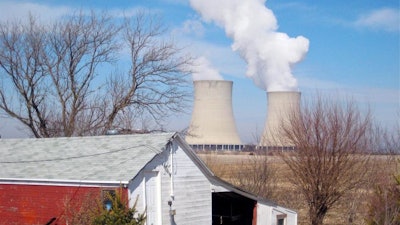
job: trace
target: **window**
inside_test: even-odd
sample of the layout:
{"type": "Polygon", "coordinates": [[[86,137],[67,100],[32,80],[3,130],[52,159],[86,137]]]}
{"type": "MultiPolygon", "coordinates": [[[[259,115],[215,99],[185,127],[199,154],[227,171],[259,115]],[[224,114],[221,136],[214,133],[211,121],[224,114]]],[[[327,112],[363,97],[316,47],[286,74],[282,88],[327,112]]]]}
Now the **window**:
{"type": "Polygon", "coordinates": [[[115,190],[102,190],[102,196],[103,204],[104,208],[108,210],[108,211],[112,209],[112,200],[115,196],[116,195],[115,190]]]}
{"type": "Polygon", "coordinates": [[[287,215],[285,214],[279,214],[281,215],[277,215],[277,225],[286,225],[286,219],[287,215]]]}

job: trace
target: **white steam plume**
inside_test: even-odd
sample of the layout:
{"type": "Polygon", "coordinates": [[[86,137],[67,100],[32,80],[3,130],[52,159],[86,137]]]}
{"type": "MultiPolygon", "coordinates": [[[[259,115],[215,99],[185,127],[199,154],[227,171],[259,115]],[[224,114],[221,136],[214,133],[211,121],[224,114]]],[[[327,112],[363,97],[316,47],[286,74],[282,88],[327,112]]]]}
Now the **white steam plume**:
{"type": "Polygon", "coordinates": [[[204,57],[200,57],[196,59],[193,66],[192,67],[193,73],[192,71],[193,80],[223,80],[222,76],[220,74],[217,70],[213,68],[210,62],[204,57]]]}
{"type": "Polygon", "coordinates": [[[309,42],[306,38],[299,36],[295,38],[290,38],[286,33],[277,32],[277,21],[272,11],[265,7],[265,0],[190,0],[191,6],[207,21],[213,21],[218,25],[224,28],[227,35],[233,39],[232,49],[239,52],[242,57],[247,61],[247,70],[246,75],[252,78],[255,84],[261,88],[268,91],[297,91],[297,82],[291,72],[291,66],[302,60],[308,50],[309,42]]]}

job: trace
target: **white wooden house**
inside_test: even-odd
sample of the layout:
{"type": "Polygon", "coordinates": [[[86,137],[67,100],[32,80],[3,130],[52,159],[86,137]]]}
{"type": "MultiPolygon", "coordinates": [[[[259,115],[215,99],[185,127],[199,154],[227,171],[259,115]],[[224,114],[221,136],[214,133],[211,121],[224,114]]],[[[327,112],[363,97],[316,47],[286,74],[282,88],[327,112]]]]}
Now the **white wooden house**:
{"type": "Polygon", "coordinates": [[[103,189],[117,188],[122,185],[128,197],[130,206],[134,205],[136,198],[138,212],[147,211],[147,225],[159,225],[163,224],[184,225],[236,224],[247,225],[297,225],[297,214],[293,211],[239,189],[223,181],[214,175],[196,155],[180,135],[176,133],[161,133],[159,134],[124,135],[38,139],[0,139],[0,213],[0,217],[9,222],[20,221],[33,221],[37,223],[62,224],[60,219],[63,209],[55,206],[55,202],[65,199],[65,193],[80,191],[91,188],[99,188],[103,189]],[[37,190],[47,194],[40,197],[34,197],[28,190],[37,190]],[[19,204],[22,199],[30,199],[32,206],[19,204]],[[42,202],[43,214],[37,209],[38,201],[42,202]],[[29,214],[34,216],[28,217],[23,217],[29,214]]]}

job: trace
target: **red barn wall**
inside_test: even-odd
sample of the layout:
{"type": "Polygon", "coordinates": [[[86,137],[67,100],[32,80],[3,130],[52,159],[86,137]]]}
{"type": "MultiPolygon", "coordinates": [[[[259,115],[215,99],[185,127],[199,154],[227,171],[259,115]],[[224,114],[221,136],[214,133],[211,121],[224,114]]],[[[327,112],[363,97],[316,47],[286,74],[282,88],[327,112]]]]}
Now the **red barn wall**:
{"type": "MultiPolygon", "coordinates": [[[[52,225],[58,224],[59,225],[65,224],[63,218],[67,212],[66,204],[78,206],[87,196],[101,196],[101,191],[106,188],[96,187],[66,186],[34,185],[6,184],[0,184],[0,225],[15,225],[38,224],[44,225],[48,223],[52,218],[56,218],[52,225]]],[[[125,189],[123,195],[127,196],[127,192],[125,189]]]]}

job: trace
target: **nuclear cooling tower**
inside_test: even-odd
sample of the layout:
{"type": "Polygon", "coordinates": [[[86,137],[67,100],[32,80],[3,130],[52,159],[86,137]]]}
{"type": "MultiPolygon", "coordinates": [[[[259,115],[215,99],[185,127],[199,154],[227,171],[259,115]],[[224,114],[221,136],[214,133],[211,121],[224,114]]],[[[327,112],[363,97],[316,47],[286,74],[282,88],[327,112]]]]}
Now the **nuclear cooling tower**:
{"type": "Polygon", "coordinates": [[[281,130],[280,130],[283,124],[288,122],[289,117],[293,115],[293,113],[298,112],[300,108],[300,92],[267,92],[267,118],[264,129],[263,135],[261,138],[260,146],[277,147],[289,147],[293,145],[290,141],[286,140],[282,137],[281,130]]]}
{"type": "Polygon", "coordinates": [[[222,146],[236,146],[241,144],[241,142],[236,128],[232,106],[232,88],[233,82],[231,81],[217,80],[199,80],[194,82],[194,103],[191,122],[186,140],[190,145],[195,146],[205,145],[222,146]]]}

